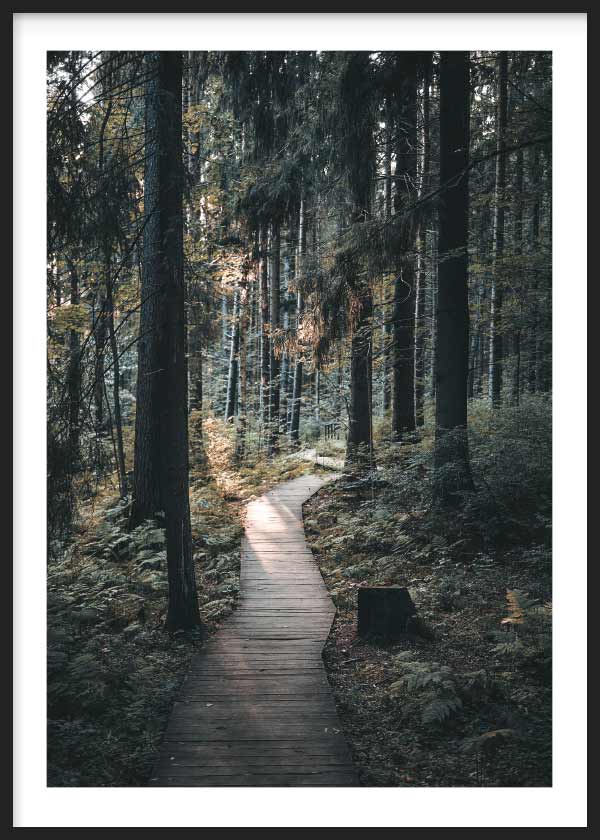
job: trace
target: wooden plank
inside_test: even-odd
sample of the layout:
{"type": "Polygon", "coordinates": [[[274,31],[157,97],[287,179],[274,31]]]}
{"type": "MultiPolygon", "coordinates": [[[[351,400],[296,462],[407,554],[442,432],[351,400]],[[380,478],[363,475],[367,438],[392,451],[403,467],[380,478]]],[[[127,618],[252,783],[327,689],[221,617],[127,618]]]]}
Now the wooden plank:
{"type": "Polygon", "coordinates": [[[296,756],[303,760],[308,756],[330,756],[337,757],[350,755],[345,740],[341,738],[335,741],[319,739],[308,739],[301,741],[287,739],[220,742],[207,743],[199,740],[195,742],[165,739],[163,743],[164,749],[164,755],[170,758],[175,757],[178,751],[183,756],[196,757],[205,761],[208,753],[214,758],[243,757],[257,757],[276,756],[283,757],[296,756]]]}
{"type": "Polygon", "coordinates": [[[338,756],[329,755],[304,757],[304,764],[301,756],[294,754],[280,756],[273,755],[259,756],[234,756],[218,757],[202,755],[198,756],[176,756],[162,758],[157,767],[157,774],[163,774],[174,776],[188,776],[191,768],[199,768],[216,774],[218,771],[238,774],[246,769],[252,772],[268,770],[274,768],[285,767],[287,772],[306,773],[313,769],[331,771],[335,768],[347,770],[349,763],[338,756]]]}
{"type": "Polygon", "coordinates": [[[331,695],[315,698],[311,703],[293,696],[286,698],[285,702],[262,700],[241,696],[236,700],[231,698],[219,704],[203,704],[183,695],[174,703],[174,709],[181,705],[191,708],[193,707],[208,714],[217,714],[221,711],[225,712],[230,709],[239,710],[254,714],[267,714],[271,711],[276,710],[286,709],[295,714],[303,710],[310,712],[326,709],[335,712],[335,705],[331,695]]]}
{"type": "Polygon", "coordinates": [[[238,725],[216,725],[194,726],[183,722],[181,723],[169,723],[166,734],[168,740],[186,740],[205,743],[218,742],[228,743],[238,741],[252,742],[257,739],[262,741],[269,740],[276,741],[285,736],[286,740],[303,742],[307,739],[321,739],[325,742],[328,740],[335,741],[338,736],[330,733],[333,727],[305,724],[294,727],[286,724],[257,723],[252,725],[256,727],[255,738],[249,737],[247,723],[238,723],[238,725]]]}
{"type": "Polygon", "coordinates": [[[321,763],[310,762],[304,764],[288,760],[280,761],[272,759],[255,762],[244,761],[211,763],[200,767],[192,763],[182,763],[176,760],[172,761],[162,760],[158,768],[158,774],[162,772],[172,778],[188,779],[192,777],[200,775],[204,776],[208,775],[212,778],[234,776],[238,776],[242,773],[252,775],[273,774],[274,770],[280,773],[308,776],[326,773],[345,773],[349,770],[348,763],[333,759],[326,760],[321,763]]]}
{"type": "Polygon", "coordinates": [[[331,772],[322,771],[317,774],[309,775],[278,772],[249,774],[230,776],[216,776],[209,772],[205,774],[191,773],[184,778],[172,776],[153,777],[150,782],[150,786],[171,787],[210,787],[214,786],[249,787],[265,786],[270,787],[314,787],[329,786],[334,787],[353,786],[357,784],[353,769],[349,769],[345,772],[338,770],[331,772]]]}

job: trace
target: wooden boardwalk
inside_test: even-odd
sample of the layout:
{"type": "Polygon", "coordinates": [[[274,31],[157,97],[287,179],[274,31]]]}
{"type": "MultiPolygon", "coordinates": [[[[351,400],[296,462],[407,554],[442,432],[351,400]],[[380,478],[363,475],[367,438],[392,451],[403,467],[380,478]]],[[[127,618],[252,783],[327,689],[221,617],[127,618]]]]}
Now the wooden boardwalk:
{"type": "Polygon", "coordinates": [[[159,786],[358,786],[349,751],[341,730],[321,654],[336,611],[303,535],[302,504],[325,483],[317,476],[304,476],[280,485],[248,505],[241,559],[241,594],[237,610],[194,659],[171,716],[150,785],[159,786]]]}

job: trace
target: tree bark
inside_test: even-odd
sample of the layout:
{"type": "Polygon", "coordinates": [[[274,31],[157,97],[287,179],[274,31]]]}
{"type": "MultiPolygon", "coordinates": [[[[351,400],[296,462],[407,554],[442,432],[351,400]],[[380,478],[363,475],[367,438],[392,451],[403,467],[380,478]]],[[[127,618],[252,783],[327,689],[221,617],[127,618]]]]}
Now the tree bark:
{"type": "MultiPolygon", "coordinates": [[[[108,315],[108,325],[112,359],[114,420],[118,472],[119,478],[120,494],[123,499],[128,493],[128,486],[124,451],[120,393],[120,369],[119,352],[114,323],[114,314],[113,283],[109,273],[107,277],[107,289],[106,304],[108,315]]],[[[107,260],[107,267],[110,273],[110,262],[107,260]]]]}
{"type": "MultiPolygon", "coordinates": [[[[227,381],[229,358],[229,334],[228,330],[229,322],[229,305],[226,290],[223,282],[221,285],[221,327],[220,368],[219,373],[220,377],[218,402],[222,404],[223,411],[224,413],[227,391],[227,381]]],[[[209,245],[209,251],[212,246],[209,245]]]]}
{"type": "MultiPolygon", "coordinates": [[[[292,403],[290,423],[290,443],[296,447],[299,443],[300,420],[303,378],[303,361],[299,335],[302,315],[303,301],[301,289],[297,288],[296,323],[296,340],[297,344],[293,383],[292,403]]],[[[306,249],[307,234],[306,223],[306,204],[305,199],[301,199],[300,206],[298,236],[298,247],[295,271],[295,281],[298,288],[298,280],[303,270],[303,262],[306,249]]]]}
{"type": "Polygon", "coordinates": [[[104,355],[106,348],[107,322],[107,309],[105,291],[101,285],[97,297],[97,309],[94,313],[96,324],[94,331],[94,346],[95,350],[94,369],[94,391],[95,425],[99,433],[105,431],[104,400],[104,382],[105,370],[104,355]]]}
{"type": "Polygon", "coordinates": [[[146,60],[146,70],[151,76],[146,87],[146,154],[144,180],[144,220],[140,320],[138,355],[134,457],[134,497],[130,522],[134,526],[144,520],[153,518],[161,509],[160,464],[160,449],[158,425],[158,373],[159,369],[157,325],[160,317],[160,298],[164,272],[162,253],[165,222],[162,205],[165,191],[163,170],[165,153],[162,147],[164,131],[161,127],[161,113],[164,97],[158,72],[159,59],[156,53],[149,53],[146,60]]]}
{"type": "Polygon", "coordinates": [[[261,392],[262,414],[262,430],[264,443],[268,443],[270,424],[270,397],[271,393],[270,384],[270,308],[268,279],[267,226],[262,224],[260,234],[260,279],[261,343],[261,392]]]}
{"type": "Polygon", "coordinates": [[[414,431],[415,427],[414,396],[414,322],[415,300],[415,276],[413,267],[409,260],[405,260],[394,284],[394,297],[392,343],[392,439],[399,442],[405,435],[414,431]]]}
{"type": "Polygon", "coordinates": [[[523,249],[523,149],[518,149],[516,155],[516,176],[515,180],[516,202],[514,225],[514,252],[518,262],[517,269],[518,282],[517,323],[513,332],[513,362],[511,388],[511,405],[516,406],[520,405],[521,382],[521,336],[522,328],[524,287],[521,261],[523,249]]]}
{"type": "Polygon", "coordinates": [[[372,442],[371,399],[372,333],[372,318],[373,314],[372,295],[370,287],[366,284],[360,302],[360,313],[352,334],[351,345],[350,380],[350,391],[347,444],[346,449],[346,465],[352,468],[365,466],[373,462],[372,442]]]}
{"type": "MultiPolygon", "coordinates": [[[[384,214],[385,222],[389,227],[392,214],[392,143],[393,139],[392,112],[389,102],[386,112],[385,149],[384,156],[384,214]]],[[[384,307],[382,318],[383,322],[382,331],[383,372],[382,395],[382,413],[385,417],[391,405],[390,358],[392,327],[389,317],[386,316],[384,307]]],[[[386,285],[384,281],[382,291],[382,301],[386,296],[386,285]]]]}
{"type": "Polygon", "coordinates": [[[470,102],[469,57],[466,52],[442,52],[440,66],[440,184],[442,188],[439,205],[439,267],[436,357],[436,424],[434,458],[434,496],[437,507],[456,506],[460,501],[463,492],[471,487],[467,435],[467,388],[469,331],[468,292],[468,216],[469,106],[470,102]]]}
{"type": "MultiPolygon", "coordinates": [[[[69,356],[67,374],[69,444],[74,463],[79,462],[80,452],[81,378],[80,336],[78,330],[73,329],[69,330],[69,356]]],[[[79,278],[76,264],[69,258],[68,263],[70,279],[70,305],[75,306],[80,304],[79,278]]]]}
{"type": "MultiPolygon", "coordinates": [[[[401,218],[399,226],[401,260],[394,286],[394,300],[392,342],[392,440],[399,441],[405,436],[415,431],[415,400],[414,387],[416,283],[414,258],[415,228],[412,218],[401,218]]],[[[395,206],[396,214],[402,215],[414,199],[417,181],[417,148],[416,65],[409,57],[400,65],[403,94],[398,119],[398,132],[395,181],[396,185],[395,206]]]]}
{"type": "MultiPolygon", "coordinates": [[[[539,282],[535,271],[532,286],[532,311],[530,319],[530,327],[528,339],[528,368],[527,379],[529,393],[535,393],[537,389],[537,372],[539,317],[539,282]]],[[[530,176],[530,187],[533,198],[531,225],[530,251],[533,256],[537,251],[539,238],[540,216],[540,208],[538,196],[540,184],[539,171],[539,147],[535,146],[531,151],[530,176]]]]}
{"type": "MultiPolygon", "coordinates": [[[[538,314],[538,321],[536,333],[536,351],[535,356],[536,368],[535,373],[536,391],[541,393],[550,392],[552,384],[552,277],[550,273],[541,276],[537,286],[538,314]]],[[[540,200],[537,206],[536,230],[536,239],[539,251],[541,215],[544,204],[543,195],[547,187],[544,181],[550,178],[550,172],[545,170],[543,163],[543,154],[540,152],[539,171],[539,186],[540,200]]],[[[552,207],[551,202],[548,207],[548,218],[546,222],[548,229],[552,229],[551,211],[552,207]]]]}
{"type": "Polygon", "coordinates": [[[240,332],[239,315],[240,302],[239,289],[236,287],[234,294],[232,318],[230,344],[230,348],[227,385],[225,414],[224,418],[226,422],[232,421],[235,415],[237,398],[240,332]]]}
{"type": "Polygon", "coordinates": [[[417,263],[415,309],[415,333],[414,364],[414,398],[415,424],[416,428],[423,428],[424,422],[425,333],[424,315],[426,274],[425,265],[425,226],[419,225],[417,236],[417,263]]]}
{"type": "MultiPolygon", "coordinates": [[[[293,382],[292,409],[290,431],[290,440],[293,445],[299,445],[300,414],[302,394],[303,374],[303,364],[302,357],[299,352],[296,357],[293,382]]],[[[300,317],[302,304],[301,297],[301,293],[298,291],[298,312],[300,317]]]]}
{"type": "MultiPolygon", "coordinates": [[[[344,125],[343,152],[352,198],[352,223],[356,232],[371,216],[372,177],[375,172],[372,117],[367,104],[369,98],[372,93],[369,75],[369,58],[367,53],[351,53],[341,81],[341,97],[344,107],[344,125]]],[[[372,426],[372,361],[373,315],[372,279],[368,269],[355,280],[353,292],[355,315],[352,326],[350,373],[350,392],[345,463],[349,469],[361,471],[366,467],[374,468],[372,426]]],[[[356,270],[363,267],[357,259],[356,270]]]]}
{"type": "Polygon", "coordinates": [[[270,421],[268,445],[268,452],[270,456],[276,454],[279,448],[280,377],[280,366],[279,357],[276,351],[275,344],[280,322],[280,263],[281,251],[280,228],[279,223],[272,223],[271,248],[270,297],[270,339],[269,343],[270,355],[270,421]]]}
{"type": "Polygon", "coordinates": [[[437,310],[438,288],[439,258],[438,239],[437,230],[432,231],[432,264],[433,268],[431,280],[430,299],[430,307],[431,311],[430,322],[430,380],[429,384],[430,388],[430,398],[435,401],[437,372],[436,368],[437,350],[437,310]]]}
{"type": "Polygon", "coordinates": [[[247,358],[248,336],[248,286],[246,273],[241,282],[239,297],[240,314],[239,319],[239,376],[238,411],[236,431],[235,457],[238,463],[242,461],[246,453],[247,411],[247,358]]]}
{"type": "Polygon", "coordinates": [[[503,357],[504,351],[502,314],[504,290],[503,269],[502,264],[504,249],[504,242],[506,162],[505,148],[506,144],[507,114],[508,56],[507,52],[500,52],[498,60],[497,111],[496,124],[496,170],[494,200],[494,267],[492,276],[489,355],[489,397],[494,407],[500,406],[503,381],[503,357]]]}
{"type": "Polygon", "coordinates": [[[147,133],[144,212],[146,220],[144,246],[144,286],[142,293],[142,334],[145,326],[152,336],[150,352],[142,353],[139,379],[147,381],[142,387],[141,396],[148,399],[149,406],[138,399],[138,413],[147,420],[140,427],[136,426],[136,450],[139,435],[148,432],[151,446],[145,450],[154,457],[147,466],[146,483],[150,476],[156,483],[151,492],[157,492],[159,509],[164,510],[166,533],[169,594],[166,628],[171,631],[190,628],[200,623],[191,537],[188,476],[187,365],[185,354],[185,303],[183,263],[182,60],[179,52],[161,52],[148,55],[149,80],[147,84],[147,133]]]}
{"type": "MultiPolygon", "coordinates": [[[[288,411],[288,392],[289,382],[290,362],[288,350],[284,347],[281,358],[280,375],[280,427],[282,427],[285,436],[288,431],[287,419],[288,411]]],[[[287,337],[289,326],[289,291],[290,263],[288,247],[286,246],[283,264],[284,286],[283,315],[283,332],[285,337],[287,337]]]]}
{"type": "MultiPolygon", "coordinates": [[[[424,426],[425,366],[425,351],[426,329],[425,316],[427,237],[427,216],[420,212],[416,235],[417,259],[417,281],[415,311],[414,387],[415,424],[418,429],[424,426]]],[[[419,191],[420,197],[427,192],[429,183],[430,155],[430,76],[431,70],[430,60],[426,63],[423,79],[421,140],[422,150],[419,191]]]]}

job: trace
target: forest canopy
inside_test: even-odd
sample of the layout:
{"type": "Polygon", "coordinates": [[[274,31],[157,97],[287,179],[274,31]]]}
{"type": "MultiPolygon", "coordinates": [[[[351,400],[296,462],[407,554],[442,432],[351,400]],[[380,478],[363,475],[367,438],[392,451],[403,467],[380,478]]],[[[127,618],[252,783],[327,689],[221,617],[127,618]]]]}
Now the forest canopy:
{"type": "MultiPolygon", "coordinates": [[[[468,153],[447,165],[440,143],[443,63],[437,53],[185,53],[176,71],[181,89],[181,161],[173,161],[173,178],[180,178],[188,403],[235,425],[238,457],[314,439],[328,423],[348,442],[348,455],[363,448],[374,461],[373,434],[399,441],[424,427],[427,407],[434,404],[439,376],[436,365],[448,352],[436,353],[439,275],[453,260],[439,258],[439,214],[457,197],[468,225],[466,248],[468,301],[440,340],[467,342],[461,363],[467,399],[517,406],[531,395],[549,394],[551,386],[550,207],[551,64],[548,53],[472,53],[462,77],[448,82],[464,88],[468,153]]],[[[143,188],[154,144],[168,141],[152,135],[148,114],[156,70],[148,53],[48,53],[48,321],[50,534],[61,537],[73,511],[73,478],[92,484],[116,468],[122,498],[133,492],[135,477],[125,455],[126,440],[140,402],[138,369],[148,338],[140,326],[150,305],[143,297],[144,249],[152,219],[143,188]]],[[[451,424],[466,425],[463,407],[451,424]]]]}

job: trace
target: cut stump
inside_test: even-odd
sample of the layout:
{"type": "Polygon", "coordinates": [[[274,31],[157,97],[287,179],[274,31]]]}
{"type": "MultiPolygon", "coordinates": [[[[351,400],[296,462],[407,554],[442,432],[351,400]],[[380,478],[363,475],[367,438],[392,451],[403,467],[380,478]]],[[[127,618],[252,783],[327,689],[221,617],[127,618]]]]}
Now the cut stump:
{"type": "Polygon", "coordinates": [[[410,620],[416,613],[416,609],[407,588],[398,586],[381,586],[379,587],[361,587],[358,591],[358,633],[359,637],[375,636],[390,639],[396,639],[405,635],[409,629],[410,620]]]}

